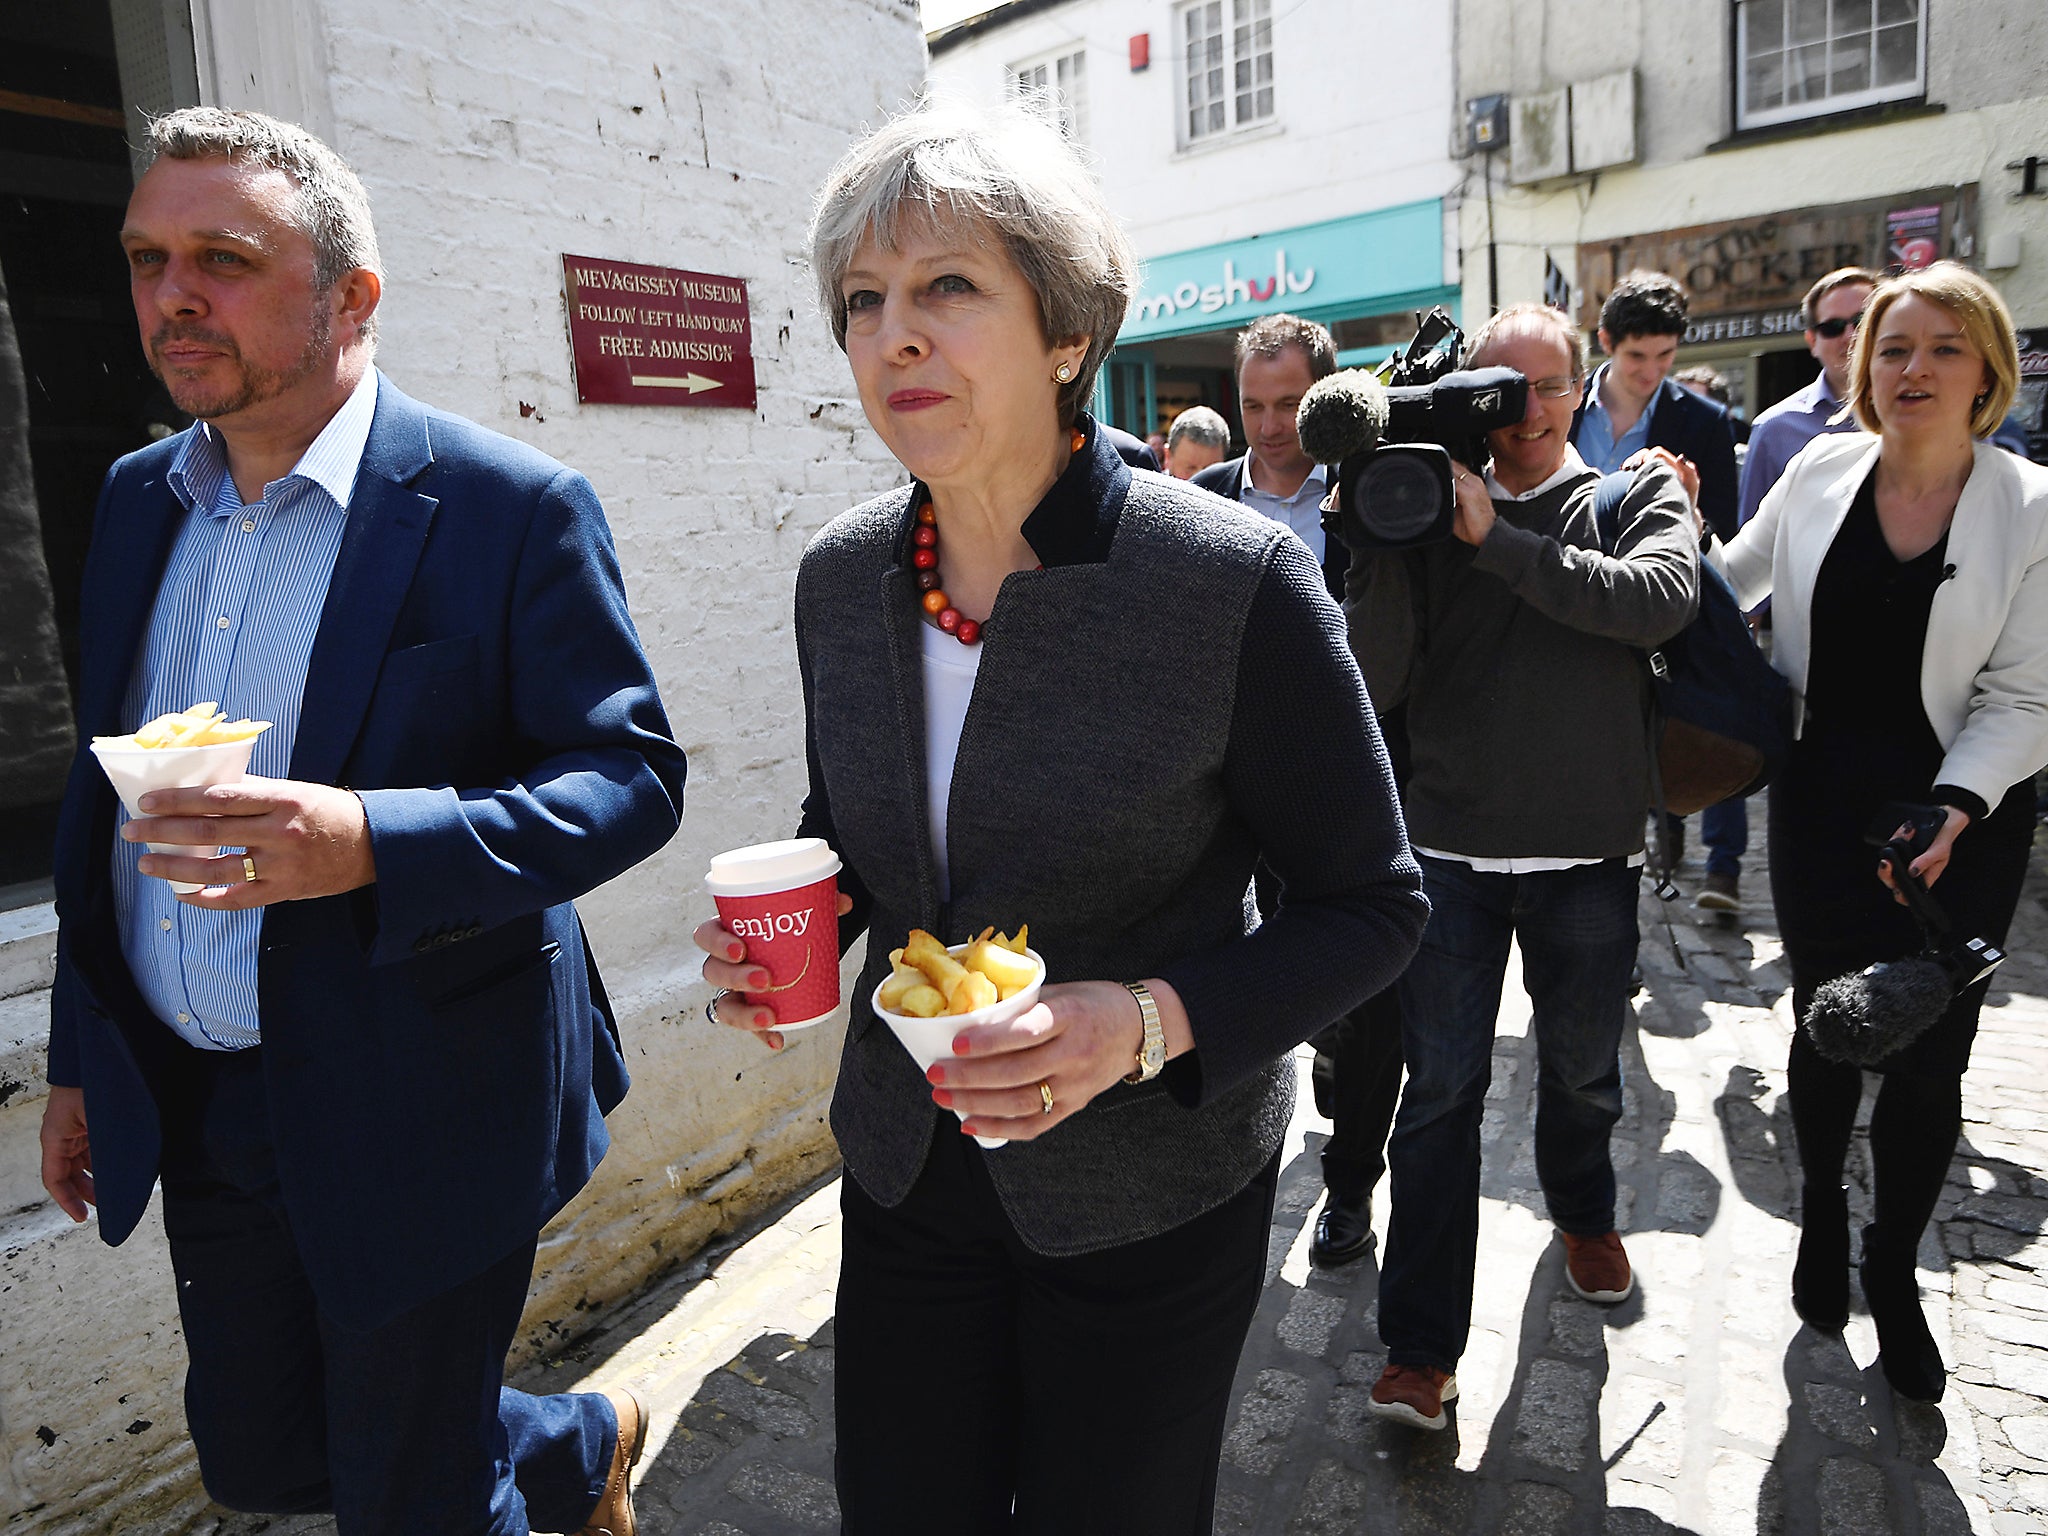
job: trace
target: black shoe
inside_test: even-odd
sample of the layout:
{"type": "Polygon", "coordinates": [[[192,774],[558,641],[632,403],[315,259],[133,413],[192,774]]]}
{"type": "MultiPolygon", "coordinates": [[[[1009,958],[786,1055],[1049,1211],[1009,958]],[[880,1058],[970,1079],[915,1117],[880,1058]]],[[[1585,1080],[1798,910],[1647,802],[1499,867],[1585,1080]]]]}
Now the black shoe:
{"type": "Polygon", "coordinates": [[[1802,1190],[1800,1239],[1792,1281],[1792,1301],[1799,1318],[1821,1333],[1840,1333],[1847,1324],[1849,1303],[1848,1270],[1849,1263],[1846,1190],[1840,1186],[1824,1187],[1807,1186],[1802,1190]]]}
{"type": "Polygon", "coordinates": [[[1912,1251],[1896,1252],[1876,1226],[1865,1228],[1860,1278],[1880,1344],[1879,1364],[1888,1383],[1896,1394],[1925,1403],[1938,1403],[1945,1393],[1946,1371],[1922,1311],[1912,1251]]]}
{"type": "Polygon", "coordinates": [[[1318,1217],[1309,1256],[1313,1263],[1328,1266],[1341,1265],[1355,1260],[1371,1250],[1375,1240],[1371,1225],[1370,1198],[1356,1203],[1340,1202],[1331,1197],[1318,1217]]]}

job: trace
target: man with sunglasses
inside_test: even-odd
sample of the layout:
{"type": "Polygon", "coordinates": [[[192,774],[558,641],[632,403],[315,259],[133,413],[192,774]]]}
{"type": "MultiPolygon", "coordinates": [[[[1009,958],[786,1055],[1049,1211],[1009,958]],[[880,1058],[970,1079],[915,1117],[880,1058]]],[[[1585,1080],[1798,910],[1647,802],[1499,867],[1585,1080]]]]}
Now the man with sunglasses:
{"type": "Polygon", "coordinates": [[[1792,459],[1819,434],[1859,430],[1844,408],[1850,354],[1859,317],[1877,282],[1877,274],[1860,267],[1844,267],[1821,277],[1806,294],[1801,306],[1805,344],[1822,369],[1811,383],[1760,413],[1753,425],[1738,498],[1738,523],[1747,523],[1792,459]]]}

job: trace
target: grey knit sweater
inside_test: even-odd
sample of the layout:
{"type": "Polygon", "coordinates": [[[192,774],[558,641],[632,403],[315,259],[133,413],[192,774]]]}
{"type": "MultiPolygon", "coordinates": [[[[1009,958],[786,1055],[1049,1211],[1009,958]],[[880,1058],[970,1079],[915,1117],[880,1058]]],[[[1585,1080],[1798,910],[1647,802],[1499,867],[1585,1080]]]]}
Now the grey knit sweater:
{"type": "Polygon", "coordinates": [[[928,831],[918,605],[906,555],[917,488],[890,493],[840,516],[814,539],[799,569],[796,617],[811,740],[812,786],[802,830],[832,839],[857,906],[841,937],[872,931],[832,1107],[832,1124],[850,1173],[883,1205],[901,1202],[920,1173],[939,1114],[922,1074],[867,1001],[913,924],[955,942],[987,925],[1028,924],[1053,980],[1165,978],[1186,1003],[1197,1047],[1150,1084],[1116,1086],[1041,1138],[988,1151],[986,1168],[1024,1242],[1047,1255],[1090,1251],[1152,1236],[1214,1207],[1246,1185],[1276,1150],[1291,1112],[1294,1077],[1284,1052],[1394,980],[1414,949],[1426,914],[1382,749],[1337,611],[1305,549],[1278,525],[1159,475],[1132,474],[1094,434],[1024,528],[1046,568],[1008,577],[987,623],[978,678],[960,738],[947,815],[951,902],[941,906],[928,831]],[[1284,909],[1258,930],[1247,887],[1262,854],[1288,883],[1284,909]]]}
{"type": "Polygon", "coordinates": [[[1354,557],[1348,578],[1346,610],[1354,646],[1376,705],[1384,711],[1405,700],[1412,758],[1404,803],[1411,835],[1418,846],[1477,857],[1607,858],[1641,850],[1649,798],[1646,669],[1638,649],[1662,643],[1690,621],[1698,600],[1698,551],[1690,506],[1675,472],[1660,464],[1639,474],[1620,510],[1615,554],[1602,553],[1592,511],[1600,475],[1591,469],[1528,501],[1496,500],[1496,526],[1478,548],[1459,542],[1354,557]]]}

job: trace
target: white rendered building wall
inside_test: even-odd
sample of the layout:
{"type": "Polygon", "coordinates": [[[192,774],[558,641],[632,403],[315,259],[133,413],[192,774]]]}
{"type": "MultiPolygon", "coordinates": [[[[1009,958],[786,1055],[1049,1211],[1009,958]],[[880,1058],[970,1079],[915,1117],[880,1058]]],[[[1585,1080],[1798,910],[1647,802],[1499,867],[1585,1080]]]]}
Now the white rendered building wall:
{"type": "MultiPolygon", "coordinates": [[[[372,196],[387,273],[378,364],[408,393],[531,443],[586,473],[602,497],[616,537],[634,614],[690,765],[683,830],[663,852],[580,903],[626,1039],[633,1090],[610,1121],[614,1144],[591,1185],[545,1232],[518,1353],[574,1336],[600,1308],[837,1160],[824,1120],[842,1032],[832,1023],[796,1036],[780,1056],[708,1023],[692,927],[712,910],[699,882],[716,850],[790,834],[805,787],[802,711],[790,623],[795,567],[805,541],[832,515],[901,479],[862,417],[847,369],[812,301],[802,239],[816,185],[855,136],[915,95],[926,57],[911,0],[787,0],[743,9],[690,0],[616,0],[510,8],[466,0],[199,0],[200,76],[210,100],[302,117],[356,166],[372,196]],[[561,294],[563,253],[703,270],[747,280],[759,388],[757,410],[578,405],[561,294]]],[[[35,1179],[46,968],[0,1001],[0,1522],[36,1532],[177,1531],[204,1507],[180,1411],[183,1356],[161,1227],[154,1215],[117,1251],[55,1212],[35,1179]]],[[[45,966],[47,938],[31,932],[21,953],[45,966]]]]}
{"type": "Polygon", "coordinates": [[[1459,178],[1450,156],[1452,6],[1383,0],[1272,6],[1275,109],[1271,123],[1184,143],[1179,7],[1156,0],[1072,0],[981,33],[934,56],[931,73],[935,87],[979,99],[996,99],[1007,89],[1006,65],[1085,47],[1088,102],[1087,148],[1096,160],[1110,204],[1123,219],[1141,257],[1164,254],[1449,194],[1459,178]],[[1129,68],[1129,39],[1147,33],[1151,63],[1138,74],[1129,68]]]}

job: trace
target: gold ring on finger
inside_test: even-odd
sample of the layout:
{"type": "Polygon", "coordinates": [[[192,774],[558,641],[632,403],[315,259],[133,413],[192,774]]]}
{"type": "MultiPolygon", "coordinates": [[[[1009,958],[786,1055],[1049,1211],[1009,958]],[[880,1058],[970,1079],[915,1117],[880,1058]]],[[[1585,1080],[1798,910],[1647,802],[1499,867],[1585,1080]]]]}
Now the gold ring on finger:
{"type": "Polygon", "coordinates": [[[253,856],[245,853],[242,858],[243,873],[245,883],[255,883],[258,878],[253,856]]]}
{"type": "Polygon", "coordinates": [[[1048,1082],[1042,1080],[1037,1086],[1041,1097],[1043,1114],[1050,1115],[1054,1110],[1054,1097],[1048,1082]]]}

